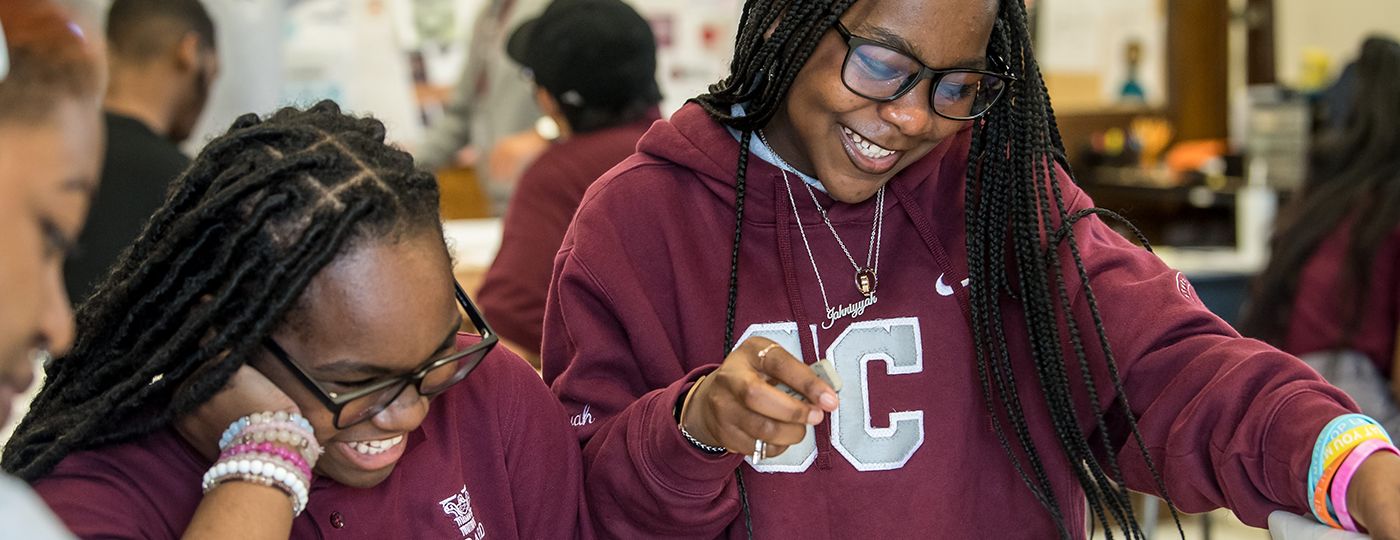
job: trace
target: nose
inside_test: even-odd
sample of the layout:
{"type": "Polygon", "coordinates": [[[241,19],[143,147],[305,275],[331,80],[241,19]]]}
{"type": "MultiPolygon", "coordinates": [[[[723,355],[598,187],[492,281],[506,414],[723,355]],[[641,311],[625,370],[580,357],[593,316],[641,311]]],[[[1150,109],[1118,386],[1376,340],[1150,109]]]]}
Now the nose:
{"type": "Polygon", "coordinates": [[[427,415],[430,404],[430,399],[420,394],[416,385],[411,384],[402,391],[397,398],[381,411],[374,416],[372,420],[375,426],[387,432],[407,432],[416,429],[427,415]]]}
{"type": "Polygon", "coordinates": [[[55,265],[45,283],[37,337],[36,335],[33,347],[46,350],[54,357],[60,357],[69,350],[73,343],[75,335],[73,310],[62,279],[60,265],[55,265]]]}
{"type": "Polygon", "coordinates": [[[882,119],[894,125],[904,135],[908,137],[917,137],[928,134],[935,128],[937,121],[941,119],[931,108],[931,100],[932,80],[924,80],[902,96],[892,101],[881,103],[879,107],[879,114],[882,119]]]}

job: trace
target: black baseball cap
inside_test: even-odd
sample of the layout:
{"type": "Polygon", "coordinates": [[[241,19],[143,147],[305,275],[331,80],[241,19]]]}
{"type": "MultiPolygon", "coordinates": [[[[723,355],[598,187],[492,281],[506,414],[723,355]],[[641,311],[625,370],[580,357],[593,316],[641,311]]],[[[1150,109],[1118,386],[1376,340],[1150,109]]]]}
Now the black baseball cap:
{"type": "Polygon", "coordinates": [[[657,103],[662,98],[655,79],[656,63],[656,44],[651,28],[636,11],[621,0],[554,0],[537,19],[526,21],[513,31],[507,43],[506,51],[510,57],[532,71],[536,83],[562,102],[580,108],[619,108],[639,101],[657,103]]]}

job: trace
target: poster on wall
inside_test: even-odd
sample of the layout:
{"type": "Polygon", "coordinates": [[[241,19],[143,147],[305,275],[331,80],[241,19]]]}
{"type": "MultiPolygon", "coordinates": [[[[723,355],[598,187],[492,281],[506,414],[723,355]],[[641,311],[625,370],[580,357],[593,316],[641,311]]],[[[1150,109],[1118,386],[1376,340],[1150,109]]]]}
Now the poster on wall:
{"type": "Polygon", "coordinates": [[[708,87],[727,76],[741,8],[740,0],[628,0],[630,4],[650,23],[658,44],[657,62],[658,66],[657,80],[663,94],[662,112],[668,115],[681,107],[686,100],[707,91],[708,87]]]}
{"type": "Polygon", "coordinates": [[[349,112],[372,115],[387,125],[389,141],[411,148],[421,142],[424,131],[416,97],[408,50],[418,39],[410,0],[301,0],[289,8],[283,48],[282,103],[304,106],[323,99],[333,99],[349,112]]]}
{"type": "Polygon", "coordinates": [[[1036,55],[1057,108],[1072,109],[1135,106],[1159,107],[1166,103],[1166,0],[1037,0],[1035,4],[1036,22],[1036,55]]]}

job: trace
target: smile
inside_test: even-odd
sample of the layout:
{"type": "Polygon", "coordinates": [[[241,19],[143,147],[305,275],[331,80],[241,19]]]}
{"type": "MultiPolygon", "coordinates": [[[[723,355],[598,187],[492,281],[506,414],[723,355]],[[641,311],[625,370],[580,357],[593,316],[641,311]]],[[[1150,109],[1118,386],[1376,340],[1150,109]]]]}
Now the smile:
{"type": "Polygon", "coordinates": [[[400,435],[392,438],[381,440],[346,443],[350,448],[358,452],[365,455],[376,455],[384,452],[392,448],[401,442],[405,436],[400,435]]]}
{"type": "Polygon", "coordinates": [[[855,144],[856,150],[866,157],[873,159],[880,159],[896,153],[896,151],[881,147],[862,137],[849,128],[842,126],[843,131],[850,137],[855,144]]]}

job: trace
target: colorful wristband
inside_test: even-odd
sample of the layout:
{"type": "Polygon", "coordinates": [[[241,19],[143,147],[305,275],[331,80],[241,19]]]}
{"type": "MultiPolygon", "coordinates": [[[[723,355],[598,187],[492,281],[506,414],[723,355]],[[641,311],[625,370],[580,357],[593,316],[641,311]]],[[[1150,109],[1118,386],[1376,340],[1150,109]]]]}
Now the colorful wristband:
{"type": "Polygon", "coordinates": [[[1364,415],[1358,414],[1346,414],[1333,419],[1320,433],[1315,443],[1308,475],[1308,482],[1305,488],[1304,499],[1309,500],[1313,495],[1327,465],[1323,458],[1326,446],[1336,438],[1351,430],[1364,425],[1379,425],[1379,423],[1364,415]]]}
{"type": "Polygon", "coordinates": [[[1379,439],[1390,444],[1390,438],[1382,427],[1368,424],[1354,428],[1329,442],[1324,448],[1323,462],[1328,465],[1337,460],[1343,459],[1353,449],[1367,440],[1379,439]]]}
{"type": "Polygon", "coordinates": [[[1342,528],[1354,532],[1359,532],[1347,510],[1346,499],[1347,488],[1356,471],[1365,460],[1378,451],[1388,451],[1400,455],[1400,451],[1391,444],[1385,441],[1377,439],[1372,439],[1364,442],[1358,446],[1346,457],[1338,470],[1330,488],[1332,501],[1342,528]]]}
{"type": "Polygon", "coordinates": [[[1342,461],[1337,461],[1327,467],[1322,474],[1319,482],[1314,488],[1311,499],[1312,503],[1312,511],[1319,521],[1334,528],[1342,528],[1340,524],[1336,521],[1329,508],[1328,489],[1337,470],[1342,465],[1342,461]]]}

